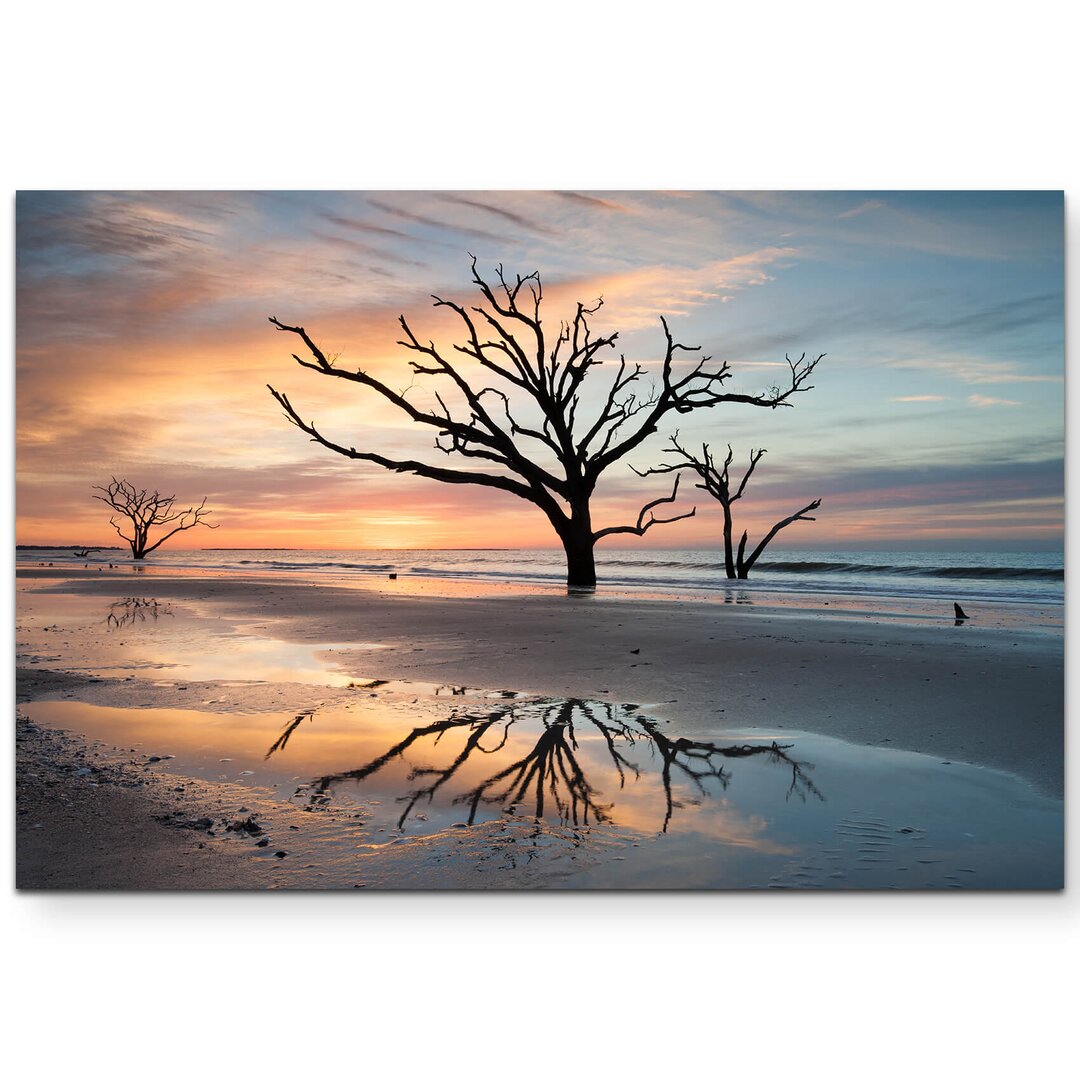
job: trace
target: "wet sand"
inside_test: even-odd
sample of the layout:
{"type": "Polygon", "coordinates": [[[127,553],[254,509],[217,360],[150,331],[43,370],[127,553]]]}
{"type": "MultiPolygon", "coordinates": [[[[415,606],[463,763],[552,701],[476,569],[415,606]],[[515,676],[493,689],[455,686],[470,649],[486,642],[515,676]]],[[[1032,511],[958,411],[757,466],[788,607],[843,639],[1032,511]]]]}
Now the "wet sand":
{"type": "Polygon", "coordinates": [[[168,816],[177,796],[164,785],[154,788],[139,767],[99,758],[82,740],[44,729],[19,718],[16,728],[16,888],[163,889],[260,888],[267,884],[254,863],[235,857],[239,853],[213,851],[204,841],[201,830],[162,827],[161,819],[168,816]]]}
{"type": "MultiPolygon", "coordinates": [[[[818,596],[814,613],[786,606],[593,596],[580,597],[495,588],[483,596],[441,595],[439,586],[382,584],[368,589],[291,579],[156,573],[133,579],[131,572],[67,575],[35,570],[19,575],[20,697],[78,700],[129,707],[234,709],[287,711],[311,706],[313,694],[295,654],[229,656],[228,641],[262,635],[302,648],[333,645],[334,655],[322,654],[337,678],[312,677],[320,706],[343,702],[354,679],[399,679],[641,706],[687,740],[782,739],[789,733],[810,733],[867,746],[917,751],[947,761],[1004,770],[1030,782],[1043,795],[1060,796],[1063,789],[1063,638],[1038,612],[1027,620],[974,610],[968,624],[899,605],[893,615],[837,606],[826,613],[818,596]],[[110,603],[136,594],[193,614],[204,639],[210,627],[220,645],[189,643],[183,669],[117,666],[133,640],[146,652],[151,636],[136,623],[102,632],[102,619],[63,618],[63,612],[108,610],[110,603]],[[266,680],[242,689],[222,681],[230,678],[266,680]],[[57,681],[62,671],[77,671],[77,683],[57,681]]],[[[183,831],[154,822],[146,827],[164,835],[158,887],[184,887],[184,874],[225,887],[265,887],[267,866],[234,866],[224,853],[197,847],[183,831]]],[[[19,848],[21,885],[64,885],[80,879],[46,878],[47,865],[66,855],[33,837],[19,848]],[[40,871],[22,873],[31,855],[40,871]]],[[[52,828],[45,799],[34,806],[41,834],[72,835],[70,789],[52,828]]],[[[87,884],[143,886],[158,872],[132,869],[129,874],[87,884]]],[[[121,829],[112,842],[148,850],[146,838],[121,829]]],[[[95,836],[111,814],[81,819],[95,836]]],[[[146,819],[145,807],[122,812],[146,819]]]]}

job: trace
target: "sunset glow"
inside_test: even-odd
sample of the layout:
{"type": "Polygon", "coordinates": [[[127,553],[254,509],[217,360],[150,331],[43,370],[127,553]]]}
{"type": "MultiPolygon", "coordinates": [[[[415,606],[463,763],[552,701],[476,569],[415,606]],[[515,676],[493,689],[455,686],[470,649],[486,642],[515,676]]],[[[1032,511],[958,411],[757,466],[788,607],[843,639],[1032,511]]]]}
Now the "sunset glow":
{"type": "MultiPolygon", "coordinates": [[[[430,293],[473,304],[469,251],[482,268],[543,275],[545,325],[572,316],[575,302],[605,298],[594,324],[598,331],[620,330],[619,351],[654,371],[663,353],[662,314],[678,339],[732,365],[731,390],[755,394],[782,378],[784,355],[827,353],[810,392],[776,411],[726,405],[688,416],[679,436],[689,446],[732,444],[738,466],[755,446],[769,448],[739,518],[752,534],[816,496],[824,501],[816,523],[783,536],[787,546],[922,544],[1057,546],[1063,531],[1063,202],[1058,193],[444,193],[23,193],[17,201],[17,543],[119,544],[90,488],[114,475],[176,495],[185,506],[206,496],[219,528],[180,533],[169,546],[352,548],[553,546],[558,543],[541,512],[506,493],[391,474],[334,456],[288,424],[265,387],[270,382],[344,445],[439,462],[429,435],[372,392],[300,369],[290,357],[297,345],[266,323],[270,315],[304,326],[326,352],[403,390],[412,380],[396,317],[404,312],[418,335],[450,348],[461,334],[452,314],[431,309],[430,293]]],[[[643,503],[667,492],[665,477],[640,478],[622,463],[605,475],[593,507],[596,528],[633,521],[643,503]]],[[[697,517],[620,542],[662,547],[716,546],[720,508],[687,483],[679,507],[698,506],[697,517]]],[[[641,469],[660,463],[671,424],[627,459],[641,469]]],[[[417,379],[415,401],[433,400],[417,379]]]]}

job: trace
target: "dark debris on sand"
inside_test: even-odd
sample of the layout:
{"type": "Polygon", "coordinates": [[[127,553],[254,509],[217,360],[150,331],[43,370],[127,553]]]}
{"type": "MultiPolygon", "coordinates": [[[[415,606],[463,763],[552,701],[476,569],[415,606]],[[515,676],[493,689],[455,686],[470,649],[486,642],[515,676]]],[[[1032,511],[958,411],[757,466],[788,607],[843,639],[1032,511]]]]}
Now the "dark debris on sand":
{"type": "Polygon", "coordinates": [[[258,866],[210,849],[199,839],[215,822],[172,804],[173,787],[153,776],[145,758],[117,762],[78,737],[34,724],[20,713],[16,725],[16,887],[22,889],[149,889],[265,888],[258,866]]]}

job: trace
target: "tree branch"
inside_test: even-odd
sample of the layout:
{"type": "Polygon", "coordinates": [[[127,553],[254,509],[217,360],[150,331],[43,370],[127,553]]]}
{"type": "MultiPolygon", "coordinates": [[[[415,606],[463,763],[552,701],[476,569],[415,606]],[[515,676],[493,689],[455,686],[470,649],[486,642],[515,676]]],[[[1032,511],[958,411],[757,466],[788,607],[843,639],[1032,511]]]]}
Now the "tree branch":
{"type": "Polygon", "coordinates": [[[646,504],[639,513],[636,524],[606,528],[594,533],[594,540],[598,541],[607,536],[618,534],[630,534],[641,536],[652,526],[667,524],[695,516],[696,507],[687,512],[668,518],[656,518],[651,512],[656,506],[676,502],[680,477],[676,476],[672,491],[670,496],[658,498],[646,504]],[[645,514],[649,514],[648,520],[645,520],[645,514]]]}
{"type": "Polygon", "coordinates": [[[313,440],[341,455],[356,460],[370,461],[394,472],[410,472],[427,478],[455,484],[473,484],[501,489],[533,502],[534,492],[525,485],[502,475],[461,471],[435,467],[418,461],[390,459],[380,454],[361,452],[334,442],[321,434],[312,423],[303,421],[292,405],[287,396],[268,385],[269,390],[285,411],[290,422],[311,436],[313,440]]]}
{"type": "Polygon", "coordinates": [[[794,514],[776,523],[753,551],[749,558],[744,562],[742,557],[746,538],[745,532],[740,547],[738,564],[740,577],[744,577],[753,566],[767,546],[778,532],[795,522],[802,520],[813,521],[817,518],[807,516],[809,512],[817,509],[822,504],[819,497],[794,514]]]}

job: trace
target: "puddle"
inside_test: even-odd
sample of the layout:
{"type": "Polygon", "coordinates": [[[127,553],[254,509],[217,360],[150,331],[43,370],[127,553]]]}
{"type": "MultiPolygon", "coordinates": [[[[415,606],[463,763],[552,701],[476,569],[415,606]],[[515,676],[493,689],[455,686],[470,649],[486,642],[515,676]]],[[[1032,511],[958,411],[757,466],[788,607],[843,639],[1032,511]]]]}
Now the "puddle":
{"type": "MultiPolygon", "coordinates": [[[[234,683],[298,683],[327,687],[347,687],[358,680],[348,669],[347,652],[368,652],[382,648],[380,644],[357,642],[304,643],[281,640],[267,633],[248,633],[248,627],[224,619],[202,617],[183,604],[158,600],[150,595],[113,600],[25,591],[18,596],[17,663],[109,678],[154,675],[176,681],[234,683]]],[[[269,630],[269,626],[262,624],[249,629],[269,630]]]]}
{"type": "Polygon", "coordinates": [[[435,693],[439,688],[375,680],[355,685],[355,697],[343,704],[292,713],[235,714],[181,709],[115,708],[41,699],[21,707],[33,721],[83,733],[113,752],[129,751],[155,772],[193,777],[243,794],[246,810],[257,809],[275,842],[252,853],[264,857],[286,835],[291,859],[282,861],[282,880],[300,888],[363,885],[431,888],[536,884],[596,888],[1060,888],[1063,877],[1063,806],[1012,775],[895,750],[857,746],[810,734],[691,741],[632,705],[562,699],[511,698],[500,692],[435,693]]]}

